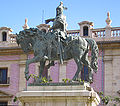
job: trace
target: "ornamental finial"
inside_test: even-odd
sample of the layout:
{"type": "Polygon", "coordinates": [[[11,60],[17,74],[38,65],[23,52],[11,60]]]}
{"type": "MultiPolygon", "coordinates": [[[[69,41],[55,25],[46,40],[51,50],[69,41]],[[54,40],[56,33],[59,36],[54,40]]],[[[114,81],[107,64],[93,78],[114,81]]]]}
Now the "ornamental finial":
{"type": "Polygon", "coordinates": [[[111,24],[112,20],[110,18],[110,12],[107,12],[107,20],[106,18],[107,27],[111,27],[111,24]]]}
{"type": "Polygon", "coordinates": [[[25,25],[24,23],[23,29],[28,29],[30,27],[27,25],[28,19],[26,17],[25,21],[25,25]]]}

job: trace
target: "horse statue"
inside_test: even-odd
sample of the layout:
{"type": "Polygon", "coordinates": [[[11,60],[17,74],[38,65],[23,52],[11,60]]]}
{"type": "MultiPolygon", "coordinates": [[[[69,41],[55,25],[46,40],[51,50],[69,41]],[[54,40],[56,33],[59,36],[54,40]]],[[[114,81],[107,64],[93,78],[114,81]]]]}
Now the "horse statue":
{"type": "MultiPolygon", "coordinates": [[[[55,33],[51,32],[46,33],[36,28],[29,28],[31,29],[26,29],[22,31],[20,31],[16,38],[17,44],[21,46],[22,50],[27,54],[31,51],[33,50],[34,54],[34,57],[31,59],[26,60],[25,76],[26,80],[29,80],[30,77],[29,72],[29,64],[33,63],[40,62],[39,79],[39,81],[42,77],[42,73],[44,70],[45,64],[47,60],[51,61],[51,63],[54,63],[55,60],[59,60],[60,59],[58,53],[57,49],[59,45],[57,43],[57,39],[55,33]],[[49,49],[50,48],[52,49],[49,49]]],[[[77,70],[72,80],[76,80],[77,79],[80,72],[82,71],[83,65],[87,66],[89,69],[89,81],[90,83],[93,79],[92,77],[93,71],[96,72],[97,72],[98,66],[98,47],[96,43],[93,39],[89,38],[83,38],[79,36],[76,37],[70,36],[66,38],[69,40],[64,44],[63,42],[63,53],[62,51],[63,56],[63,60],[67,60],[74,59],[77,65],[77,70]],[[91,63],[89,62],[88,57],[88,53],[91,46],[91,63]]]]}

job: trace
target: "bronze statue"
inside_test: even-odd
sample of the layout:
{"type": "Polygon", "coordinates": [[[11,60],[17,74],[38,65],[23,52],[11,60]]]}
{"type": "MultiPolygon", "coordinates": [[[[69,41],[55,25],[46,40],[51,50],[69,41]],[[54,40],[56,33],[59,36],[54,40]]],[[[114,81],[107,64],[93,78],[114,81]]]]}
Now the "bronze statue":
{"type": "MultiPolygon", "coordinates": [[[[63,63],[63,55],[62,55],[64,51],[63,50],[63,43],[61,42],[65,42],[67,36],[66,29],[67,25],[66,18],[63,14],[63,9],[65,9],[66,11],[67,8],[63,6],[63,2],[60,2],[60,4],[56,9],[56,17],[51,19],[47,19],[46,22],[46,24],[50,22],[51,20],[53,22],[53,26],[49,29],[49,31],[54,30],[52,32],[56,35],[58,42],[58,46],[57,51],[60,58],[60,63],[64,64],[63,63]]],[[[51,55],[51,52],[49,52],[50,54],[48,55],[51,55]]],[[[48,48],[50,49],[52,48],[48,48]]],[[[48,50],[50,51],[52,50],[48,50]]]]}
{"type": "Polygon", "coordinates": [[[46,23],[50,22],[48,21],[53,21],[53,26],[49,29],[52,30],[47,33],[43,32],[36,28],[25,29],[25,30],[19,32],[19,34],[17,34],[16,40],[19,45],[20,43],[21,48],[27,55],[32,49],[34,53],[34,58],[26,60],[25,76],[26,80],[29,80],[30,77],[28,67],[29,69],[29,64],[33,63],[40,62],[39,78],[39,82],[40,81],[42,77],[42,73],[44,70],[45,64],[47,60],[51,61],[49,66],[54,64],[50,64],[53,63],[54,63],[54,60],[59,60],[60,58],[60,62],[63,63],[64,60],[67,60],[74,59],[77,65],[77,71],[72,80],[76,80],[77,79],[79,74],[83,67],[83,65],[87,66],[89,69],[89,81],[90,83],[93,79],[92,78],[92,73],[93,71],[97,72],[98,66],[98,47],[96,43],[93,39],[89,38],[85,38],[79,37],[81,36],[75,37],[71,36],[67,37],[66,28],[66,22],[64,19],[63,13],[63,9],[66,9],[63,5],[62,1],[59,6],[57,8],[57,13],[56,18],[46,20],[46,23]],[[91,64],[88,59],[88,55],[89,47],[91,47],[91,64]]]}

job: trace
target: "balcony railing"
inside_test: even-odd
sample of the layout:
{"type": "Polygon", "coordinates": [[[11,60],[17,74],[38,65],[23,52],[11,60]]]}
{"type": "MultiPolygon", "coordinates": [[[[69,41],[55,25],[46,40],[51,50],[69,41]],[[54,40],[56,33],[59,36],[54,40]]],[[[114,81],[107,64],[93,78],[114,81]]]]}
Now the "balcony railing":
{"type": "Polygon", "coordinates": [[[105,37],[105,28],[101,28],[97,29],[92,29],[92,36],[97,37],[105,37]]]}
{"type": "Polygon", "coordinates": [[[68,30],[67,32],[68,36],[80,36],[80,30],[68,30]]]}
{"type": "Polygon", "coordinates": [[[102,28],[96,29],[92,29],[92,35],[95,37],[119,37],[120,35],[120,27],[110,27],[108,28],[102,28]]]}
{"type": "Polygon", "coordinates": [[[120,27],[115,27],[111,29],[111,35],[112,37],[116,37],[120,36],[120,27]]]}
{"type": "Polygon", "coordinates": [[[11,34],[10,37],[10,43],[16,43],[16,35],[15,34],[11,34]]]}
{"type": "MultiPolygon", "coordinates": [[[[95,38],[104,37],[109,37],[107,36],[112,37],[119,37],[120,35],[120,27],[111,27],[107,29],[105,28],[91,29],[91,34],[93,34],[88,36],[93,37],[97,37],[95,38]],[[111,33],[106,33],[107,31],[111,33]],[[107,35],[108,34],[110,35],[107,35]]],[[[80,34],[80,30],[68,30],[67,32],[68,36],[83,36],[80,34]]],[[[16,43],[16,35],[15,34],[11,34],[10,37],[10,43],[16,43]]]]}

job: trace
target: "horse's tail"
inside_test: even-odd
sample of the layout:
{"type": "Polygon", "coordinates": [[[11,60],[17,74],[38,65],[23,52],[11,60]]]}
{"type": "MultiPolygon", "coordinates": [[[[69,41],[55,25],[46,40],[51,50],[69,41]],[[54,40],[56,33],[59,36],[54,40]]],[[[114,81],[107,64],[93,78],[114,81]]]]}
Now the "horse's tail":
{"type": "Polygon", "coordinates": [[[97,45],[95,41],[95,40],[88,38],[86,38],[86,41],[90,44],[91,50],[91,68],[93,68],[96,73],[98,69],[98,56],[99,50],[97,45]]]}

